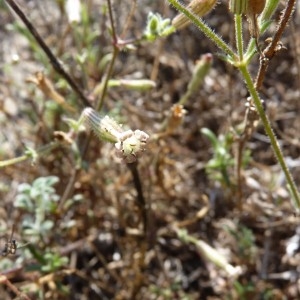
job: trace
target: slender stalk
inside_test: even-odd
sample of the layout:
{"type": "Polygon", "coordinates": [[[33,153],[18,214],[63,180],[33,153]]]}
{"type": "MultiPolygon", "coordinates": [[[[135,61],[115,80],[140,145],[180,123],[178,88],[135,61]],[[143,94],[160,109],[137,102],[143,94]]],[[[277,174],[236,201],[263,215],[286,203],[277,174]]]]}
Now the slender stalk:
{"type": "Polygon", "coordinates": [[[113,52],[112,59],[110,63],[108,71],[103,83],[102,88],[102,92],[100,97],[95,106],[96,111],[100,111],[102,108],[104,103],[104,99],[106,95],[107,92],[109,79],[111,78],[114,68],[116,59],[119,53],[118,40],[118,38],[116,32],[114,20],[113,16],[112,5],[110,0],[107,0],[109,16],[111,26],[111,30],[113,41],[113,52]]]}
{"type": "Polygon", "coordinates": [[[205,22],[200,18],[187,9],[181,4],[176,0],[168,0],[169,3],[175,7],[178,11],[182,13],[192,21],[200,30],[202,32],[213,42],[215,43],[217,47],[227,54],[233,59],[236,58],[236,55],[232,49],[227,44],[227,43],[222,40],[205,22]]]}
{"type": "Polygon", "coordinates": [[[257,91],[251,77],[246,65],[239,65],[239,69],[242,74],[255,105],[257,111],[264,126],[265,131],[269,138],[274,152],[277,159],[285,175],[287,182],[289,188],[294,201],[297,208],[300,209],[300,197],[296,187],[292,176],[286,164],[280,147],[277,139],[271,127],[270,121],[265,113],[263,106],[257,91]]]}
{"type": "MultiPolygon", "coordinates": [[[[0,161],[0,168],[6,167],[10,165],[13,165],[19,163],[28,159],[35,159],[32,152],[30,151],[31,152],[28,151],[27,153],[19,157],[18,157],[3,161],[0,161]]],[[[45,154],[53,150],[59,146],[61,144],[58,142],[53,142],[51,143],[46,145],[34,151],[37,157],[45,154]]]]}
{"type": "Polygon", "coordinates": [[[41,48],[47,56],[51,64],[57,73],[58,73],[66,80],[73,90],[79,97],[83,105],[89,107],[91,106],[88,98],[84,94],[76,83],[69,74],[63,67],[62,65],[56,57],[51,50],[46,44],[33,25],[29,20],[21,9],[14,0],[5,0],[6,2],[11,8],[20,18],[35,39],[41,48]]]}
{"type": "Polygon", "coordinates": [[[143,194],[141,179],[139,174],[137,161],[136,163],[131,163],[127,164],[127,165],[131,172],[133,179],[135,188],[137,192],[137,203],[141,211],[143,225],[144,235],[145,241],[147,237],[148,222],[146,221],[148,220],[147,215],[147,208],[146,201],[143,194]]]}
{"type": "MultiPolygon", "coordinates": [[[[244,140],[240,139],[238,146],[236,165],[237,183],[237,190],[238,206],[241,211],[242,209],[242,194],[243,196],[242,187],[242,177],[241,173],[242,165],[242,155],[244,147],[244,140]]],[[[243,40],[242,15],[240,14],[234,14],[235,22],[235,35],[237,52],[239,56],[239,61],[243,63],[244,57],[243,40]]]]}
{"type": "Polygon", "coordinates": [[[236,45],[237,51],[239,56],[239,60],[242,61],[243,61],[243,39],[242,22],[242,15],[240,14],[235,14],[235,27],[236,45]]]}
{"type": "Polygon", "coordinates": [[[100,112],[104,104],[104,100],[107,93],[109,79],[111,78],[114,68],[116,59],[118,55],[119,51],[119,49],[118,47],[114,45],[113,53],[112,55],[112,59],[109,66],[107,73],[104,80],[103,84],[101,84],[101,95],[97,101],[95,106],[95,110],[100,112]]]}

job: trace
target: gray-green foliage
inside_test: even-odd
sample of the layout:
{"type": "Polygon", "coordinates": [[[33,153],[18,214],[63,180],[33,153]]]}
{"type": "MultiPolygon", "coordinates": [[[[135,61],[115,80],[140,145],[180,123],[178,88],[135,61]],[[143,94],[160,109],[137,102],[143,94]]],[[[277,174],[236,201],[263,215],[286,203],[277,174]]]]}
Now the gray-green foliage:
{"type": "Polygon", "coordinates": [[[24,217],[22,224],[23,232],[24,234],[30,236],[34,240],[47,235],[49,231],[53,228],[54,224],[53,220],[49,219],[48,220],[48,216],[55,211],[59,197],[56,193],[54,186],[59,180],[59,178],[55,176],[50,176],[48,177],[41,177],[36,179],[31,185],[27,183],[20,184],[18,188],[18,195],[16,196],[15,207],[23,209],[27,213],[24,217]]]}

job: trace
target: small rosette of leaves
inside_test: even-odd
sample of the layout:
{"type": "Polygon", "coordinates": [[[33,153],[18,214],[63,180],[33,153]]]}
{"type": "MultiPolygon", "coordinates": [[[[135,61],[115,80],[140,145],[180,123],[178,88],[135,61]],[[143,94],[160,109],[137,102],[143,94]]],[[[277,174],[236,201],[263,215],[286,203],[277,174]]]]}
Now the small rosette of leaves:
{"type": "Polygon", "coordinates": [[[150,12],[148,15],[147,21],[147,25],[143,35],[144,38],[149,41],[153,41],[157,39],[159,37],[165,37],[171,34],[175,31],[175,29],[171,24],[171,20],[167,18],[168,19],[163,19],[160,14],[150,12]]]}

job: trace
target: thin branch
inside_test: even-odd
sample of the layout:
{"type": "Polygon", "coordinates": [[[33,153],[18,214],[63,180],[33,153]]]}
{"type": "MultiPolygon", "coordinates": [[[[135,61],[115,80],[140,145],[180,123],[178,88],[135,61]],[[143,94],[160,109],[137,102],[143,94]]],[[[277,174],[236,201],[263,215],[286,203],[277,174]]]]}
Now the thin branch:
{"type": "Polygon", "coordinates": [[[129,12],[125,22],[125,24],[123,28],[121,35],[120,33],[121,38],[125,38],[125,36],[128,30],[137,7],[137,0],[133,0],[131,6],[130,12],[129,12]]]}
{"type": "Polygon", "coordinates": [[[147,237],[147,230],[148,224],[147,219],[148,221],[147,212],[147,207],[145,199],[143,194],[142,185],[140,178],[140,177],[137,166],[138,166],[137,162],[133,162],[135,163],[128,163],[127,165],[131,172],[133,179],[135,188],[137,192],[137,203],[141,211],[141,213],[143,221],[143,227],[145,236],[145,240],[147,237]]]}
{"type": "Polygon", "coordinates": [[[30,298],[24,293],[20,292],[16,286],[12,283],[11,282],[6,276],[1,274],[0,277],[0,283],[4,284],[14,293],[21,299],[30,300],[30,298]]]}
{"type": "Polygon", "coordinates": [[[136,269],[135,279],[133,280],[130,295],[130,299],[137,299],[137,296],[140,291],[144,281],[143,276],[143,271],[145,267],[145,260],[147,248],[148,242],[147,244],[148,234],[148,208],[143,194],[142,185],[138,169],[138,161],[133,163],[128,163],[127,166],[130,170],[133,178],[135,188],[137,192],[137,203],[139,207],[141,214],[143,225],[144,236],[143,237],[139,244],[140,248],[140,256],[138,259],[138,265],[136,269]]]}
{"type": "Polygon", "coordinates": [[[7,160],[1,161],[0,162],[0,168],[6,167],[12,165],[22,162],[29,159],[33,159],[33,163],[39,156],[44,155],[49,152],[55,149],[61,145],[60,142],[55,141],[43,146],[36,150],[31,149],[31,151],[26,151],[24,155],[7,160]]]}
{"type": "Polygon", "coordinates": [[[263,52],[263,56],[262,56],[260,61],[260,65],[256,79],[255,86],[258,90],[261,88],[265,75],[271,59],[273,58],[277,51],[278,45],[280,42],[280,40],[290,18],[294,10],[296,0],[288,0],[288,2],[285,9],[282,14],[278,27],[271,42],[268,46],[263,52]]]}
{"type": "Polygon", "coordinates": [[[107,92],[108,84],[109,79],[111,78],[115,63],[115,61],[117,57],[119,52],[118,41],[118,37],[117,37],[115,28],[114,23],[111,0],[107,0],[108,5],[109,17],[111,25],[112,34],[113,42],[113,52],[112,59],[109,66],[107,74],[105,77],[100,98],[99,99],[96,103],[95,109],[98,111],[103,107],[104,101],[105,96],[107,92]]]}
{"type": "Polygon", "coordinates": [[[110,0],[107,0],[108,6],[109,17],[111,25],[112,35],[114,44],[117,44],[117,37],[114,22],[113,16],[112,5],[110,0]]]}
{"type": "Polygon", "coordinates": [[[91,106],[88,99],[81,90],[75,82],[71,77],[66,71],[58,60],[50,49],[46,44],[35,28],[14,0],[5,0],[6,2],[17,15],[18,15],[30,32],[42,49],[47,56],[51,64],[58,74],[59,73],[65,79],[80,98],[82,102],[83,105],[89,107],[91,106]]]}
{"type": "Polygon", "coordinates": [[[282,151],[278,141],[274,133],[270,123],[269,119],[264,110],[264,108],[260,98],[257,90],[253,82],[250,74],[246,66],[242,65],[238,68],[242,74],[252,98],[265,130],[269,138],[275,155],[280,165],[283,172],[284,172],[287,183],[290,193],[292,197],[292,201],[298,211],[300,208],[300,196],[297,189],[295,182],[291,173],[284,159],[282,151]]]}

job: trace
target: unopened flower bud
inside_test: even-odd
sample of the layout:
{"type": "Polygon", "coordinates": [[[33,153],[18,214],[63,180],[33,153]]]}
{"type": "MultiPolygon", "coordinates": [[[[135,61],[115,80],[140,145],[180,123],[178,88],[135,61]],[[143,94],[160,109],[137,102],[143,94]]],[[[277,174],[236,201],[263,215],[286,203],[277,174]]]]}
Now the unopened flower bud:
{"type": "Polygon", "coordinates": [[[193,75],[191,80],[188,86],[189,93],[193,93],[198,90],[201,84],[205,77],[208,73],[211,67],[213,59],[213,57],[211,53],[207,53],[202,55],[200,60],[196,61],[196,63],[193,71],[193,75]]]}
{"type": "Polygon", "coordinates": [[[170,19],[164,19],[157,13],[155,14],[151,12],[148,14],[147,25],[143,35],[145,39],[149,41],[153,41],[157,38],[159,37],[163,37],[167,36],[175,31],[174,27],[170,25],[170,19]]]}
{"type": "Polygon", "coordinates": [[[120,135],[123,131],[121,126],[116,123],[113,119],[108,116],[101,117],[96,111],[91,108],[85,108],[82,114],[83,121],[88,124],[88,125],[92,130],[99,138],[112,143],[117,143],[119,140],[120,135]]]}
{"type": "MultiPolygon", "coordinates": [[[[199,17],[202,17],[213,9],[217,2],[217,0],[192,0],[190,4],[187,7],[191,12],[199,17]]],[[[190,19],[185,16],[185,15],[181,13],[175,17],[172,21],[172,25],[178,30],[179,30],[185,27],[191,23],[190,19]]]]}
{"type": "Polygon", "coordinates": [[[149,135],[144,132],[139,130],[135,130],[134,133],[131,129],[127,131],[123,132],[120,137],[120,141],[114,145],[116,146],[117,152],[116,151],[117,156],[127,163],[131,163],[137,160],[141,153],[145,151],[145,146],[149,137],[149,135]]]}
{"type": "Polygon", "coordinates": [[[262,12],[265,6],[265,0],[248,0],[248,3],[247,14],[251,14],[258,15],[262,12]]]}
{"type": "Polygon", "coordinates": [[[265,6],[265,0],[249,0],[248,3],[248,5],[246,13],[249,25],[249,29],[251,37],[256,38],[259,36],[260,31],[257,18],[258,18],[258,16],[263,10],[265,6]]]}
{"type": "Polygon", "coordinates": [[[108,84],[110,88],[111,87],[117,87],[121,86],[132,90],[143,91],[147,91],[151,89],[156,87],[156,83],[154,81],[146,79],[121,79],[119,80],[111,79],[108,84]]]}

